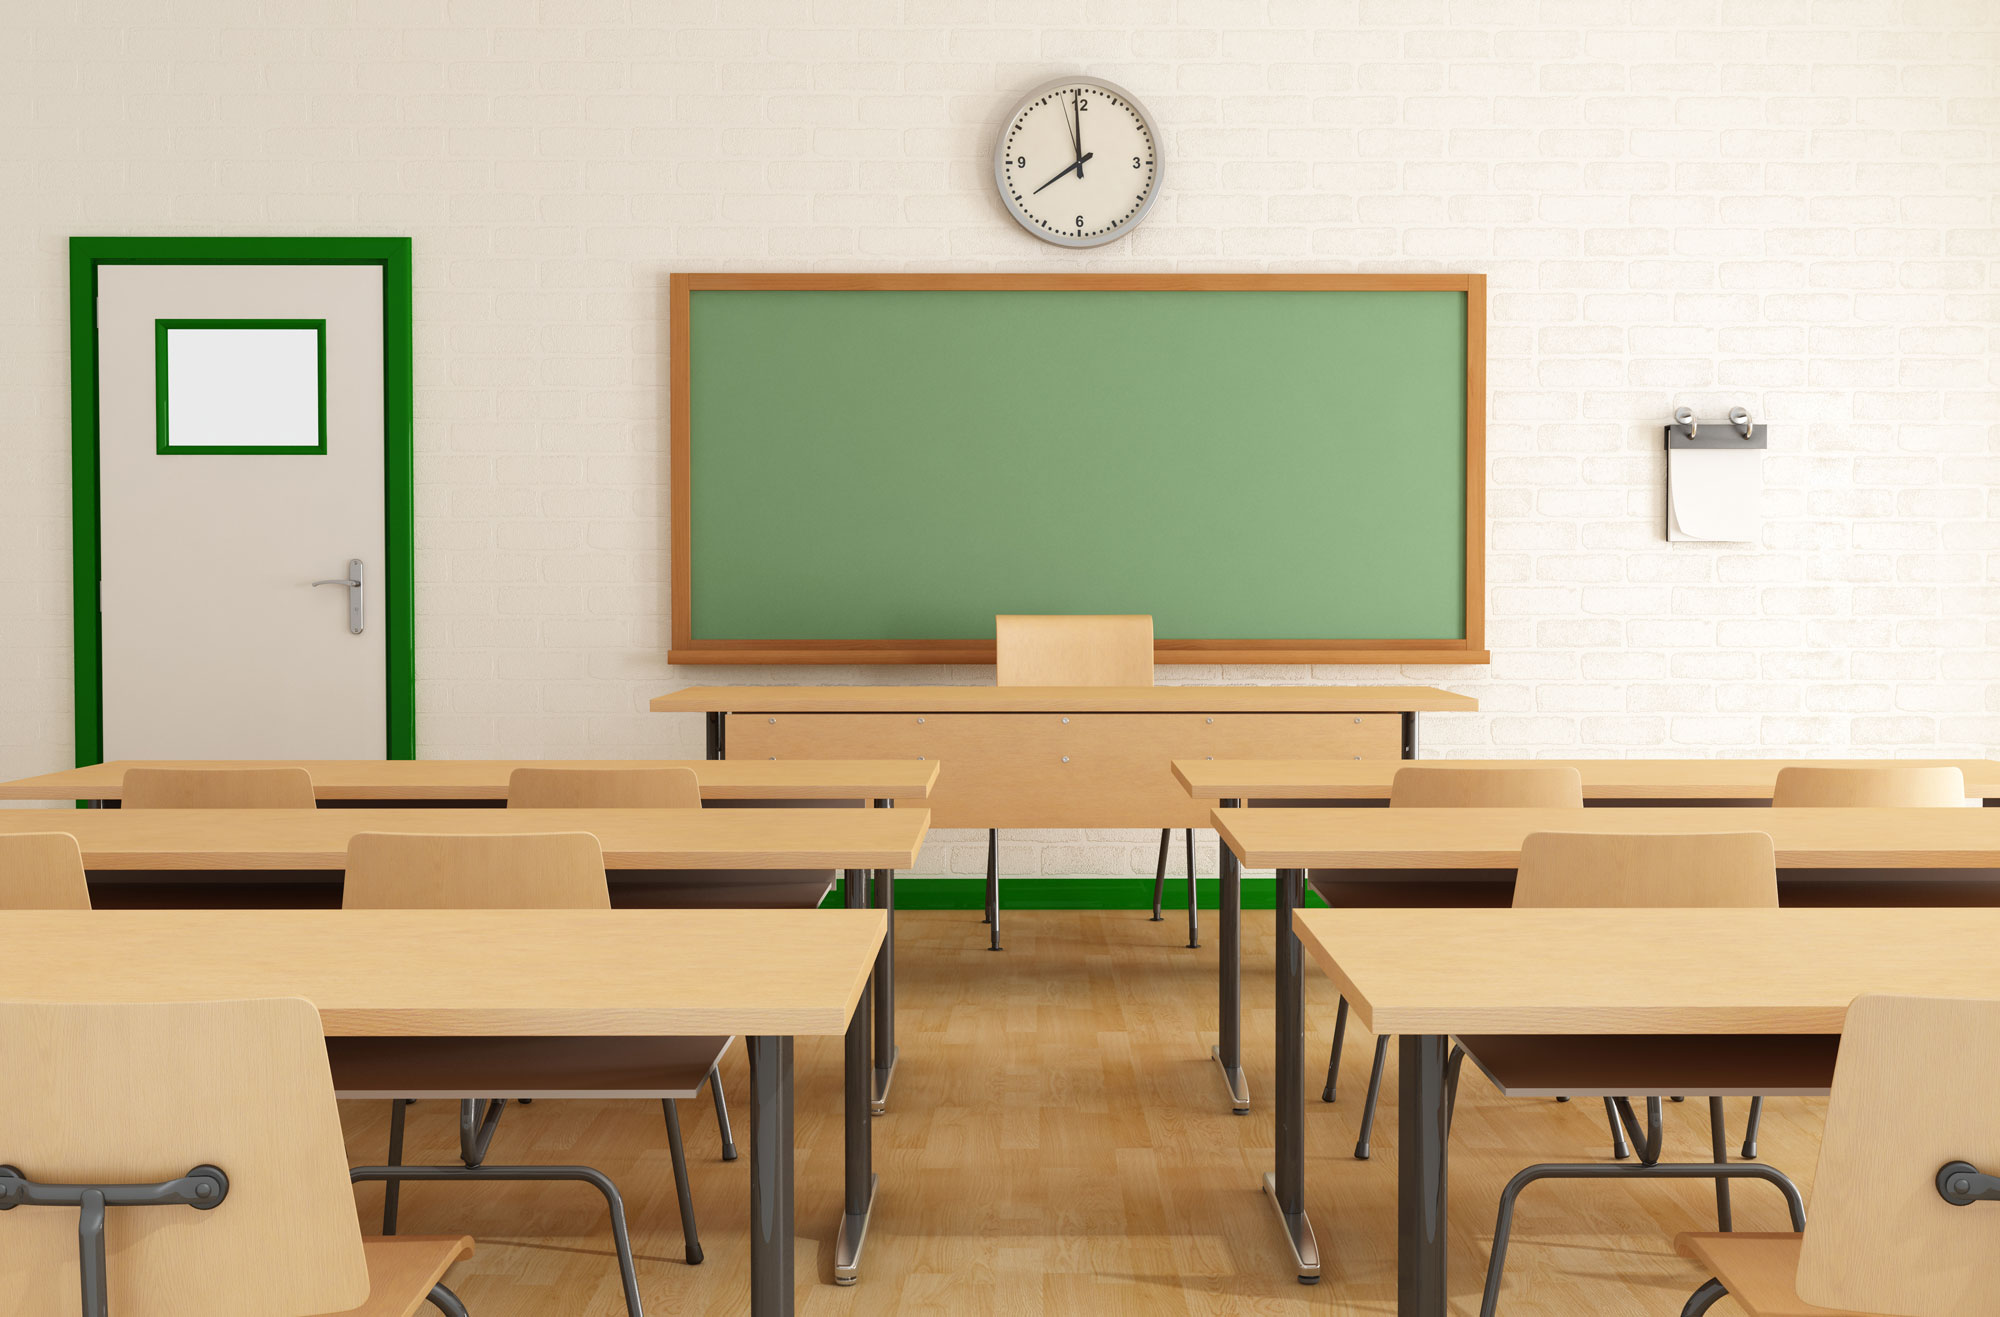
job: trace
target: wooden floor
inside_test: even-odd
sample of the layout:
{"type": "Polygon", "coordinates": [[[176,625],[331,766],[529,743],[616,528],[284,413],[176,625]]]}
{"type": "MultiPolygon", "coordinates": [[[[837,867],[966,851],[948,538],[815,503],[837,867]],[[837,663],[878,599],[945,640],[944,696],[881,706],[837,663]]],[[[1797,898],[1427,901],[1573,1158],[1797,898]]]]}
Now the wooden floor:
{"type": "MultiPolygon", "coordinates": [[[[1326,978],[1309,968],[1308,1203],[1328,1265],[1317,1288],[1298,1286],[1259,1182],[1271,1162],[1272,914],[1245,914],[1246,1060],[1256,1111],[1230,1115],[1207,1051],[1214,1038],[1216,950],[1187,950],[1183,923],[1150,923],[1142,912],[1008,912],[1004,954],[988,953],[976,912],[899,914],[901,1062],[888,1112],[873,1125],[880,1191],[858,1286],[835,1288],[831,1268],[842,1172],[839,1040],[801,1040],[797,1050],[798,1305],[800,1313],[1390,1313],[1394,1311],[1396,1118],[1393,1053],[1371,1162],[1350,1158],[1372,1046],[1364,1031],[1351,1030],[1338,1104],[1316,1100],[1337,1001],[1326,978]]],[[[748,1296],[748,1157],[723,1164],[712,1110],[705,1100],[682,1104],[706,1262],[685,1266],[666,1143],[656,1103],[544,1102],[506,1112],[490,1160],[585,1162],[610,1174],[627,1197],[644,1300],[651,1314],[743,1312],[748,1296]]],[[[1501,1311],[1507,1314],[1673,1314],[1705,1275],[1671,1253],[1673,1232],[1713,1227],[1710,1185],[1539,1184],[1523,1198],[1501,1311]]],[[[602,1200],[585,1185],[410,1186],[402,1190],[405,1233],[471,1232],[480,1250],[448,1278],[476,1317],[623,1312],[602,1200]]],[[[1532,1160],[1607,1157],[1602,1104],[1500,1099],[1468,1068],[1452,1144],[1452,1287],[1456,1312],[1475,1313],[1498,1194],[1507,1177],[1532,1160]]],[[[1824,1103],[1788,1098],[1766,1102],[1761,1152],[1810,1192],[1824,1103]]],[[[456,1106],[432,1101],[411,1107],[406,1157],[447,1162],[456,1148],[456,1106]]],[[[344,1103],[350,1158],[379,1162],[386,1141],[386,1104],[344,1103]]],[[[1668,1159],[1707,1159],[1705,1103],[1669,1107],[1668,1159]]],[[[1736,1188],[1739,1229],[1786,1229],[1778,1197],[1763,1185],[1736,1188]]],[[[738,1047],[723,1070],[739,1137],[748,1140],[747,1066],[738,1047]]],[[[357,1189],[364,1224],[379,1219],[380,1187],[357,1189]]],[[[1732,1140],[1739,1143],[1747,1102],[1731,1101],[1732,1140]]]]}

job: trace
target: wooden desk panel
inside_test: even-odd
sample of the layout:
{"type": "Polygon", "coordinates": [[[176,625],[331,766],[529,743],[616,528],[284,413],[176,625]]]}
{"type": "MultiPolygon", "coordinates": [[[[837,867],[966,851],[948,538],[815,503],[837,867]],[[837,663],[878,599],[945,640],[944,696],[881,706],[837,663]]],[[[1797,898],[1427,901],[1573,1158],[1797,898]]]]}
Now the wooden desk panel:
{"type": "Polygon", "coordinates": [[[347,840],[357,832],[461,833],[588,832],[598,837],[609,869],[907,869],[913,866],[930,822],[927,810],[645,810],[342,809],[336,810],[156,810],[0,811],[0,834],[60,831],[77,837],[87,868],[95,870],[344,869],[347,840]]]}
{"type": "Polygon", "coordinates": [[[315,1003],[328,1034],[366,1036],[844,1034],[887,930],[880,911],[219,911],[0,912],[0,934],[11,950],[0,966],[0,1000],[73,1002],[166,1001],[299,996],[315,1003]]]}
{"type": "MultiPolygon", "coordinates": [[[[1586,800],[1769,800],[1779,769],[1791,766],[1831,767],[1934,766],[1958,767],[1964,774],[1969,798],[2000,798],[2000,763],[1992,760],[1712,759],[1570,759],[1421,760],[1424,768],[1496,768],[1570,766],[1580,770],[1586,800]]],[[[1194,799],[1211,802],[1223,799],[1296,799],[1342,801],[1387,800],[1396,770],[1411,765],[1390,755],[1359,761],[1346,758],[1177,759],[1171,768],[1176,780],[1194,799]]]]}
{"type": "Polygon", "coordinates": [[[791,761],[871,755],[942,761],[948,769],[928,804],[939,827],[1027,828],[1198,827],[1207,824],[1208,807],[1193,800],[1174,781],[1167,765],[1177,755],[1241,755],[1280,746],[1323,755],[1394,756],[1401,746],[1402,722],[1397,714],[1217,713],[904,713],[795,713],[739,715],[728,724],[727,746],[730,756],[791,761]]]}
{"type": "Polygon", "coordinates": [[[1765,832],[1773,838],[1779,866],[1788,868],[1935,869],[2000,867],[2000,811],[1980,809],[1778,809],[1748,813],[1736,808],[1679,808],[1354,810],[1218,809],[1210,815],[1225,843],[1247,867],[1285,869],[1516,868],[1522,838],[1533,832],[1648,833],[1765,832]]]}
{"type": "Polygon", "coordinates": [[[2000,998],[2000,958],[1962,951],[1991,946],[2000,936],[2000,909],[1856,909],[1652,910],[1297,910],[1292,925],[1309,953],[1337,983],[1370,1032],[1393,1035],[1462,1034],[1838,1033],[1854,996],[1878,992],[1978,998],[2000,998]]]}
{"type": "Polygon", "coordinates": [[[921,803],[927,799],[938,777],[938,764],[902,760],[867,759],[784,763],[762,761],[650,760],[409,760],[115,761],[0,784],[0,800],[119,800],[124,770],[134,767],[232,768],[295,766],[309,770],[319,800],[505,800],[510,773],[516,768],[689,768],[697,774],[704,799],[885,799],[921,803]]]}
{"type": "Polygon", "coordinates": [[[928,686],[692,687],[654,698],[649,705],[654,712],[717,712],[743,715],[782,713],[1245,713],[1389,713],[1478,710],[1475,698],[1428,687],[1284,686],[1020,687],[942,685],[928,686]]]}

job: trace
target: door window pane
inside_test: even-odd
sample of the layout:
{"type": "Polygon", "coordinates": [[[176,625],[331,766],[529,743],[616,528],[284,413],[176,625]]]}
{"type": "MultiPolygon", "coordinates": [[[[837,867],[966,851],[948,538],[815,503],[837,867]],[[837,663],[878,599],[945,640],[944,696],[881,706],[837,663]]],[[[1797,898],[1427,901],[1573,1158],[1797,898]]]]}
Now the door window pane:
{"type": "Polygon", "coordinates": [[[158,374],[158,452],[163,453],[322,453],[326,452],[324,320],[219,321],[162,319],[156,322],[156,367],[158,374]]]}

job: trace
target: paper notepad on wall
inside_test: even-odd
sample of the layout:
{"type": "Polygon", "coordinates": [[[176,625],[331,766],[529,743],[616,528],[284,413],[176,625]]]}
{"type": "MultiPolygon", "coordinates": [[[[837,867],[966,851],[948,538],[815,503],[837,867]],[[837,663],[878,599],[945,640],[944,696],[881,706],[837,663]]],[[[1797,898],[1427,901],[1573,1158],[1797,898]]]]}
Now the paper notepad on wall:
{"type": "Polygon", "coordinates": [[[1755,542],[1761,539],[1762,460],[1766,446],[1765,426],[1754,426],[1752,439],[1745,441],[1734,428],[1718,427],[1698,432],[1691,440],[1685,427],[1671,425],[1667,430],[1667,529],[1669,541],[1755,542]]]}

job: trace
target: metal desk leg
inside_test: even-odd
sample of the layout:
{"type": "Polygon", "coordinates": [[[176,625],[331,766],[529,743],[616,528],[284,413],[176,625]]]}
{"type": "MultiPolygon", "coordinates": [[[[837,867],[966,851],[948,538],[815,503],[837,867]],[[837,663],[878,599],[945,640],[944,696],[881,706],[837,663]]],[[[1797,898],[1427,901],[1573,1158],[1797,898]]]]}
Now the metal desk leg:
{"type": "MultiPolygon", "coordinates": [[[[884,1112],[899,1053],[895,1038],[895,929],[894,870],[874,870],[874,903],[887,914],[887,930],[883,946],[878,955],[873,980],[874,1008],[874,1064],[872,1112],[879,1115],[884,1112]]],[[[876,808],[893,808],[894,800],[875,800],[876,808]]]]}
{"type": "Polygon", "coordinates": [[[1320,1260],[1314,1231],[1304,1209],[1304,1138],[1302,948],[1292,928],[1292,912],[1303,900],[1305,870],[1287,869],[1277,872],[1276,1063],[1276,1089],[1273,1101],[1276,1115],[1275,1170],[1264,1177],[1264,1186],[1275,1207],[1295,1259],[1300,1284],[1316,1284],[1320,1277],[1320,1260]]]}
{"type": "Polygon", "coordinates": [[[1398,1317],[1444,1317],[1447,1311],[1446,1268],[1448,1154],[1447,1068],[1449,1037],[1434,1035],[1402,1035],[1399,1040],[1398,1317]]]}
{"type": "Polygon", "coordinates": [[[726,758],[726,712],[711,711],[705,714],[705,758],[709,760],[721,760],[726,758]]]}
{"type": "Polygon", "coordinates": [[[746,1040],[751,1072],[751,1312],[754,1317],[789,1317],[794,1311],[794,1249],[795,1237],[793,1066],[794,1039],[789,1036],[752,1036],[746,1040]]]}
{"type": "MultiPolygon", "coordinates": [[[[1242,1116],[1250,1110],[1250,1099],[1241,1060],[1241,865],[1226,843],[1219,841],[1218,960],[1218,1043],[1210,1052],[1221,1071],[1234,1113],[1242,1116]]],[[[1221,808],[1235,808],[1241,803],[1233,798],[1220,801],[1221,808]]]]}
{"type": "MultiPolygon", "coordinates": [[[[845,1037],[844,1098],[845,1169],[843,1214],[836,1242],[834,1273],[837,1285],[853,1285],[857,1279],[877,1181],[872,1169],[871,1074],[870,1057],[871,985],[864,986],[845,1037]]],[[[863,905],[859,871],[850,871],[849,906],[856,909],[863,905]]]]}

